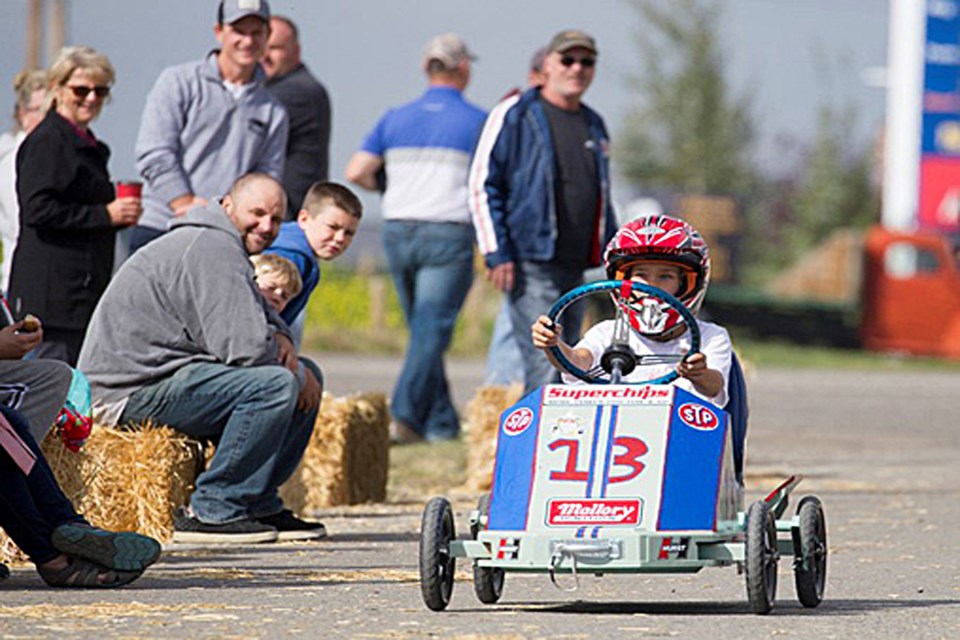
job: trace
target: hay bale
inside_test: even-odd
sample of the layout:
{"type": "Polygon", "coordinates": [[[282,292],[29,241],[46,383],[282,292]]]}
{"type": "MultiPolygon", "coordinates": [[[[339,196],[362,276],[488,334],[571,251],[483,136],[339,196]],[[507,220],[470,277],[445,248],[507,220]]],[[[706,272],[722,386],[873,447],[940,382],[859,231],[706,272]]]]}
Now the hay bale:
{"type": "Polygon", "coordinates": [[[389,461],[389,416],[385,395],[377,393],[336,398],[329,394],[324,395],[314,431],[301,463],[291,478],[279,491],[288,508],[301,513],[314,511],[323,507],[385,501],[389,461]]]}
{"type": "MultiPolygon", "coordinates": [[[[167,542],[172,536],[172,513],[175,507],[185,504],[203,462],[203,452],[200,444],[168,427],[157,427],[148,423],[124,430],[95,425],[85,447],[76,453],[66,449],[52,432],[40,446],[64,493],[90,522],[106,529],[121,531],[136,531],[167,542]]],[[[21,561],[26,560],[5,534],[0,531],[0,561],[21,561]]]]}
{"type": "Polygon", "coordinates": [[[492,483],[492,476],[495,457],[500,415],[503,411],[521,398],[523,387],[519,383],[508,386],[496,385],[480,387],[474,397],[468,404],[466,410],[465,430],[468,445],[467,478],[463,489],[473,492],[482,492],[490,490],[492,483]]]}

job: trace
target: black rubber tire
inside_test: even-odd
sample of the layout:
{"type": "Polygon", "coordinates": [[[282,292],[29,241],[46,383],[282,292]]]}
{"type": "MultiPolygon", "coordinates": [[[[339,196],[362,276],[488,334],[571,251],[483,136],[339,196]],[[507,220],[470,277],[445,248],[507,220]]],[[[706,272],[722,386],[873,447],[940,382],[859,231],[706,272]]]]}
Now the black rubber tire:
{"type": "Polygon", "coordinates": [[[798,599],[804,607],[812,608],[818,606],[822,601],[825,588],[828,554],[826,524],[822,504],[816,496],[805,496],[798,505],[800,554],[795,560],[794,569],[796,590],[798,599]]]}
{"type": "MultiPolygon", "coordinates": [[[[476,596],[482,604],[494,604],[498,602],[502,594],[505,577],[504,569],[485,567],[480,567],[475,559],[473,567],[473,579],[476,596]]],[[[488,516],[489,510],[490,494],[484,494],[479,499],[477,508],[482,517],[488,516]]],[[[486,525],[479,525],[472,530],[474,540],[478,537],[479,532],[486,529],[486,525]]]]}
{"type": "Polygon", "coordinates": [[[442,611],[448,606],[452,593],[455,570],[455,558],[451,557],[449,551],[450,542],[456,538],[455,525],[451,505],[445,498],[435,497],[428,502],[422,515],[419,555],[419,564],[421,591],[422,597],[427,607],[434,611],[442,611]]]}
{"type": "Polygon", "coordinates": [[[778,558],[776,524],[769,506],[765,501],[758,501],[751,504],[746,517],[745,546],[745,568],[747,597],[752,611],[757,614],[768,614],[772,609],[776,598],[777,582],[777,562],[778,558]]]}

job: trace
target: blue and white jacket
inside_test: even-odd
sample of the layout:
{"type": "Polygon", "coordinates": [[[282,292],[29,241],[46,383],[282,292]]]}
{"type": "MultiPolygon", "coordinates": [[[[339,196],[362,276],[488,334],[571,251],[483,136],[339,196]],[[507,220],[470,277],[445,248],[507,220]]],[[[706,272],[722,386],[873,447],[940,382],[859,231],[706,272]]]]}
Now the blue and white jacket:
{"type": "MultiPolygon", "coordinates": [[[[554,259],[557,239],[555,189],[556,160],[549,124],[540,101],[538,87],[520,94],[506,98],[493,109],[487,119],[469,171],[470,207],[479,247],[488,267],[519,260],[549,261],[554,259]]],[[[588,118],[600,182],[589,267],[600,264],[603,248],[616,231],[617,225],[610,198],[609,140],[602,117],[584,105],[588,118]]]]}

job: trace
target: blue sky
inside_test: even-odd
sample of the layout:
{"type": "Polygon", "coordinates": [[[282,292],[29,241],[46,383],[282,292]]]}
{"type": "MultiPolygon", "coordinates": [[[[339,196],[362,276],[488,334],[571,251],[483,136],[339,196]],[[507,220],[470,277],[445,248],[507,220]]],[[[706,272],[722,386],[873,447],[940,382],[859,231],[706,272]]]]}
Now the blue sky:
{"type": "MultiPolygon", "coordinates": [[[[274,0],[272,10],[292,17],[301,28],[305,62],[329,89],[334,107],[331,176],[339,180],[348,157],[385,108],[416,98],[425,84],[418,66],[421,47],[434,33],[458,31],[479,56],[467,98],[487,109],[511,87],[522,84],[529,54],[562,28],[577,27],[594,33],[600,49],[598,75],[586,101],[604,114],[614,137],[634,99],[626,77],[640,68],[632,37],[641,26],[636,10],[625,0],[473,0],[274,0]]],[[[887,0],[724,0],[721,29],[728,75],[734,91],[750,95],[761,134],[757,161],[774,168],[782,163],[783,141],[807,139],[814,129],[818,107],[824,103],[854,105],[861,117],[850,143],[864,145],[882,126],[884,102],[883,90],[866,86],[860,77],[865,68],[885,66],[888,4],[887,0]]],[[[118,78],[113,99],[93,128],[113,148],[112,172],[116,178],[133,176],[133,146],[146,94],[163,67],[203,56],[215,43],[212,32],[217,0],[68,0],[68,42],[93,46],[107,54],[117,67],[118,78]]],[[[6,50],[0,61],[0,104],[13,104],[9,80],[23,63],[27,0],[0,0],[4,20],[0,24],[0,38],[6,50]]]]}

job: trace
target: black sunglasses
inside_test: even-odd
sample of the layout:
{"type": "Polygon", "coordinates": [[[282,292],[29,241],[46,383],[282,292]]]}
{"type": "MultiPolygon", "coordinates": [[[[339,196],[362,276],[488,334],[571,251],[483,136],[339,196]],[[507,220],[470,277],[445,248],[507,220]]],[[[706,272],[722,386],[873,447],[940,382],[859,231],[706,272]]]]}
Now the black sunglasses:
{"type": "Polygon", "coordinates": [[[111,88],[108,86],[97,86],[93,87],[89,86],[72,85],[68,85],[74,96],[82,100],[87,98],[87,97],[91,92],[95,93],[97,98],[105,98],[110,94],[111,88]]]}
{"type": "Polygon", "coordinates": [[[570,67],[579,62],[583,68],[593,68],[596,62],[595,58],[591,57],[576,58],[576,57],[566,55],[560,58],[561,64],[566,67],[570,67]]]}

